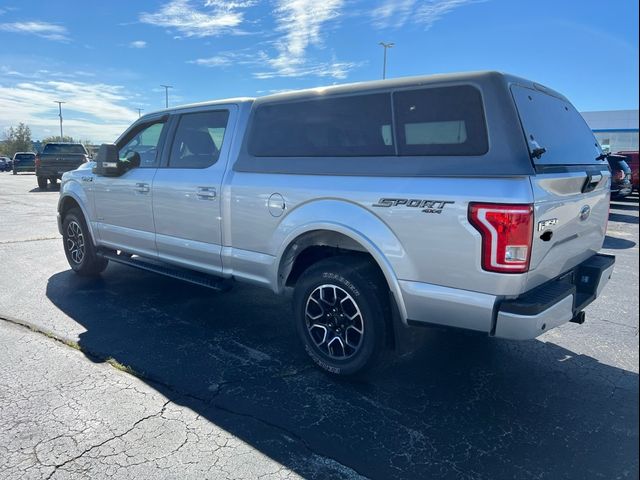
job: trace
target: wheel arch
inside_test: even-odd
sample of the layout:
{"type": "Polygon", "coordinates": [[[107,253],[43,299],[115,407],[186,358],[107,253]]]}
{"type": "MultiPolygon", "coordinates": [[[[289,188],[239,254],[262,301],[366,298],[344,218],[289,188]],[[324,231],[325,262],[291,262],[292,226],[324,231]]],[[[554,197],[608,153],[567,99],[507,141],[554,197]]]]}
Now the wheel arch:
{"type": "Polygon", "coordinates": [[[276,234],[274,238],[279,244],[277,250],[273,282],[276,292],[281,293],[290,282],[290,274],[298,275],[302,272],[296,269],[296,261],[305,258],[310,249],[333,249],[333,252],[316,252],[317,259],[324,258],[330,254],[352,252],[369,256],[381,272],[391,292],[401,320],[406,324],[407,314],[399,282],[402,274],[410,274],[413,269],[401,243],[388,226],[366,209],[353,204],[339,201],[324,201],[302,207],[290,213],[281,224],[282,228],[276,234]],[[296,228],[285,228],[296,224],[296,228]]]}
{"type": "Polygon", "coordinates": [[[63,224],[65,214],[71,209],[76,207],[80,209],[84,217],[85,222],[89,231],[93,244],[97,246],[96,237],[90,215],[85,205],[86,201],[86,194],[82,191],[81,195],[70,189],[65,189],[65,191],[61,193],[58,203],[58,209],[60,232],[62,235],[62,222],[63,224]]]}

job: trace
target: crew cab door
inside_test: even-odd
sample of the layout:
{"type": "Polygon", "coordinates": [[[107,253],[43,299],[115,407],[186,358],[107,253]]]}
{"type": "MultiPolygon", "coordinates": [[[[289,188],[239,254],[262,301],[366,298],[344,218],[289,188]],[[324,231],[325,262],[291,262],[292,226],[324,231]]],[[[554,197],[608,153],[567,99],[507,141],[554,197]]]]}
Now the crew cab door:
{"type": "Polygon", "coordinates": [[[156,257],[155,232],[152,207],[152,187],[160,157],[160,151],[166,132],[166,117],[148,121],[133,127],[118,144],[119,150],[119,157],[122,161],[135,152],[140,156],[140,164],[129,169],[120,176],[110,177],[97,175],[94,180],[94,187],[97,230],[101,245],[148,257],[156,257]]]}
{"type": "Polygon", "coordinates": [[[157,171],[153,185],[153,206],[157,246],[160,259],[186,267],[210,273],[222,272],[221,253],[222,240],[220,195],[222,180],[226,169],[237,106],[230,105],[201,107],[186,111],[177,116],[173,122],[161,168],[157,171]]]}

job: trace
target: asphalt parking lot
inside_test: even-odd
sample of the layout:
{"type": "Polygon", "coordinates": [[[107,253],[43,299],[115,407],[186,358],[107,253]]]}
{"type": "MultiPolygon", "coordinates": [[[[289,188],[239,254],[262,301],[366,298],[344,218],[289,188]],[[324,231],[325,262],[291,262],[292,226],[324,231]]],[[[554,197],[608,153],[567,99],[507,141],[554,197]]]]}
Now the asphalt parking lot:
{"type": "Polygon", "coordinates": [[[39,192],[33,175],[0,174],[0,325],[0,478],[225,478],[287,477],[402,479],[491,479],[638,478],[638,195],[613,203],[604,251],[618,256],[614,276],[599,300],[588,308],[585,325],[567,324],[529,343],[502,341],[441,331],[428,331],[424,345],[415,353],[392,363],[366,382],[335,381],[312,367],[298,343],[290,321],[289,301],[257,288],[240,285],[224,295],[119,265],[110,265],[100,279],[79,278],[68,269],[55,219],[58,191],[39,192]],[[134,375],[105,364],[107,358],[118,367],[127,366],[134,375]],[[84,416],[89,419],[80,425],[70,419],[84,416]],[[238,446],[226,450],[211,445],[238,446]]]}

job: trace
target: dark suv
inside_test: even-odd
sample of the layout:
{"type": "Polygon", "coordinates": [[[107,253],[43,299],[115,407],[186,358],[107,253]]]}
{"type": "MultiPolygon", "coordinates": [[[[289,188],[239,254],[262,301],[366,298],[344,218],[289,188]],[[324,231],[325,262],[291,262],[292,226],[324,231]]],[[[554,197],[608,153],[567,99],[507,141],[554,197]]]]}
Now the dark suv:
{"type": "Polygon", "coordinates": [[[14,175],[20,172],[35,172],[35,164],[36,154],[32,152],[16,152],[13,158],[13,173],[14,175]]]}
{"type": "Polygon", "coordinates": [[[11,170],[11,160],[7,157],[2,156],[1,158],[0,156],[0,171],[7,171],[11,170]]]}

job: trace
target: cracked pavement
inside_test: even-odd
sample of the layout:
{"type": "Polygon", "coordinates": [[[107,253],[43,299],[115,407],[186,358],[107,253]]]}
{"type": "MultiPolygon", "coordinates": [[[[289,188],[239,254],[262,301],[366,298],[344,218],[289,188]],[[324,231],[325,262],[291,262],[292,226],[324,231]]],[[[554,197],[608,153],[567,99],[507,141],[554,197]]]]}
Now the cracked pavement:
{"type": "Polygon", "coordinates": [[[531,342],[509,342],[439,331],[427,331],[423,347],[359,382],[335,381],[312,367],[299,346],[291,324],[288,301],[254,287],[239,285],[225,295],[119,265],[110,265],[100,279],[81,278],[69,272],[55,224],[56,191],[37,192],[33,175],[0,176],[0,318],[0,372],[0,478],[358,478],[551,478],[638,478],[638,198],[613,203],[605,251],[618,256],[614,276],[600,299],[588,307],[585,325],[566,324],[531,342]],[[134,370],[138,377],[122,372],[104,362],[111,358],[134,370]],[[81,352],[16,323],[78,345],[81,352]]]}

